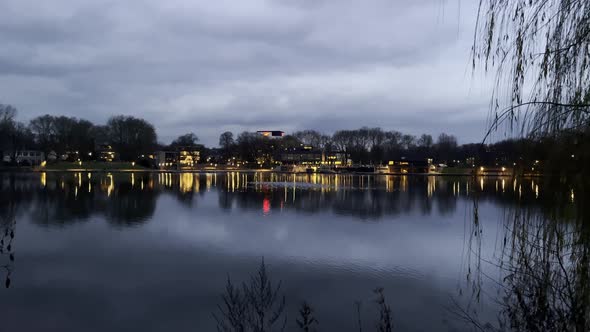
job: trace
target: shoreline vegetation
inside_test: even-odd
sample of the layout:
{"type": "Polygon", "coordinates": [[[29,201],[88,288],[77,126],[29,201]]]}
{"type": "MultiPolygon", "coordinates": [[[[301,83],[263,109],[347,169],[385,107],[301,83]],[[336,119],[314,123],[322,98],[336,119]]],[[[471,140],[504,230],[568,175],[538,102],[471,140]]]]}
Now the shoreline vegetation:
{"type": "MultiPolygon", "coordinates": [[[[258,270],[240,283],[233,282],[229,274],[224,291],[220,296],[216,309],[211,314],[217,326],[217,331],[224,332],[248,332],[285,331],[288,325],[293,331],[291,323],[295,322],[298,331],[310,332],[317,331],[320,324],[313,306],[309,302],[304,300],[299,306],[294,319],[287,310],[287,299],[283,291],[283,281],[274,282],[262,257],[258,270]]],[[[366,331],[392,332],[394,328],[393,311],[386,298],[384,288],[378,287],[373,290],[374,298],[372,302],[374,310],[379,313],[370,318],[370,323],[363,324],[363,316],[361,312],[362,301],[358,300],[351,303],[351,310],[357,313],[348,317],[350,324],[351,330],[366,331]]],[[[325,329],[325,324],[320,327],[325,329]]]]}
{"type": "Polygon", "coordinates": [[[3,165],[9,169],[13,166],[25,167],[44,165],[46,170],[77,171],[99,170],[103,171],[142,170],[139,165],[152,169],[181,170],[186,166],[192,171],[264,170],[283,171],[290,173],[325,173],[396,174],[487,175],[504,172],[522,175],[557,174],[562,175],[584,173],[590,156],[590,132],[583,130],[545,137],[529,138],[508,138],[502,141],[459,144],[455,136],[443,133],[434,138],[430,133],[417,136],[392,129],[362,127],[357,129],[344,129],[328,134],[312,130],[303,130],[287,133],[280,131],[244,131],[236,136],[231,132],[222,133],[216,146],[204,146],[194,132],[180,135],[169,144],[159,142],[155,126],[144,119],[121,115],[112,117],[104,124],[96,124],[86,120],[72,117],[45,115],[33,119],[27,124],[16,121],[17,110],[13,106],[0,104],[0,151],[3,165]],[[110,162],[107,166],[100,162],[110,162]]]}
{"type": "Polygon", "coordinates": [[[353,172],[345,171],[329,173],[311,173],[299,171],[294,172],[290,171],[283,171],[267,168],[248,168],[228,167],[224,165],[213,166],[211,165],[202,165],[189,169],[159,169],[149,168],[127,162],[112,162],[108,163],[100,162],[85,162],[81,164],[74,162],[63,162],[45,166],[27,167],[22,167],[0,166],[0,172],[21,172],[25,173],[60,172],[89,172],[128,173],[219,173],[239,172],[246,173],[264,172],[282,174],[352,175],[362,175],[389,176],[393,175],[398,176],[479,176],[512,177],[518,176],[527,177],[536,177],[549,176],[552,174],[532,173],[527,173],[516,175],[509,173],[499,173],[477,174],[477,167],[472,168],[458,167],[449,167],[444,169],[440,172],[410,172],[406,173],[398,172],[353,172]]]}

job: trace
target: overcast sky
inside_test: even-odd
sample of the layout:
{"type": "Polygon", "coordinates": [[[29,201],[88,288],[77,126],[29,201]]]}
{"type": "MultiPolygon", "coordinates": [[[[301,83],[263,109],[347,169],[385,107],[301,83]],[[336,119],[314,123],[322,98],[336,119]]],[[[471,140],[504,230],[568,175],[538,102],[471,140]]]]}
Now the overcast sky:
{"type": "Polygon", "coordinates": [[[145,118],[156,126],[160,141],[166,143],[179,134],[195,132],[206,145],[216,145],[220,132],[269,129],[289,132],[300,129],[314,129],[329,133],[335,130],[372,126],[414,134],[447,132],[455,134],[461,143],[481,140],[486,124],[490,90],[481,75],[472,76],[469,58],[476,13],[476,1],[444,0],[202,0],[83,1],[75,0],[3,0],[0,6],[0,102],[15,105],[19,111],[19,120],[25,121],[42,114],[68,115],[103,123],[112,115],[122,114],[145,118]]]}

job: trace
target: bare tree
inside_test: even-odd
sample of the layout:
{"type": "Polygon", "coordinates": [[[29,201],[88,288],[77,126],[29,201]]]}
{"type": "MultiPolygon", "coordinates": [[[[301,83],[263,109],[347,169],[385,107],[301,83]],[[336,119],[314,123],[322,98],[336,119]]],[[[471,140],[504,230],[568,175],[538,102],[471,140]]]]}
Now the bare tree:
{"type": "Polygon", "coordinates": [[[218,306],[219,314],[212,314],[217,323],[217,329],[221,332],[242,332],[246,331],[246,316],[247,304],[245,296],[239,289],[233,285],[229,277],[228,276],[225,293],[222,296],[223,304],[218,306]]]}
{"type": "Polygon", "coordinates": [[[379,307],[379,311],[380,315],[377,324],[377,328],[379,332],[391,332],[392,330],[393,322],[392,324],[391,309],[387,303],[385,297],[383,288],[378,288],[373,291],[377,296],[376,302],[379,307]]]}
{"type": "Polygon", "coordinates": [[[428,149],[432,148],[433,144],[433,139],[431,135],[427,134],[423,134],[418,140],[417,143],[418,146],[423,148],[428,149]]]}
{"type": "Polygon", "coordinates": [[[304,145],[311,146],[315,148],[321,148],[322,142],[322,135],[321,133],[314,130],[304,130],[302,131],[298,131],[293,133],[293,136],[300,140],[304,145]]]}
{"type": "Polygon", "coordinates": [[[199,139],[197,135],[193,133],[189,133],[182,135],[177,138],[173,141],[172,140],[171,146],[178,147],[194,147],[196,146],[199,139]]]}
{"type": "Polygon", "coordinates": [[[6,105],[0,104],[0,150],[4,149],[8,149],[12,147],[12,139],[14,134],[16,123],[15,119],[17,112],[16,108],[10,105],[6,105]]]}
{"type": "Polygon", "coordinates": [[[480,0],[478,23],[476,29],[473,47],[473,68],[476,69],[479,63],[485,72],[494,71],[496,76],[496,91],[492,98],[492,125],[488,134],[504,122],[508,123],[511,129],[518,129],[521,133],[539,136],[554,134],[569,130],[587,129],[590,124],[590,0],[546,0],[540,1],[518,0],[480,0]],[[502,95],[499,91],[509,91],[507,95],[502,95]],[[507,83],[509,89],[503,89],[507,83]]]}
{"type": "Polygon", "coordinates": [[[283,331],[286,325],[287,318],[284,314],[285,305],[286,301],[285,297],[281,292],[281,281],[275,286],[269,278],[264,260],[262,260],[261,264],[256,274],[251,277],[248,283],[243,283],[241,291],[234,286],[229,278],[227,282],[225,295],[222,295],[223,305],[218,306],[218,313],[213,315],[217,323],[218,331],[229,332],[262,332],[283,331]]]}
{"type": "Polygon", "coordinates": [[[222,133],[219,138],[219,146],[223,149],[228,150],[232,147],[235,142],[234,140],[233,133],[228,131],[227,131],[223,133],[222,133]]]}
{"type": "Polygon", "coordinates": [[[311,332],[316,330],[312,327],[315,325],[318,325],[319,323],[313,314],[314,311],[308,303],[304,302],[301,306],[299,313],[300,317],[296,321],[298,326],[302,331],[307,332],[311,332]]]}
{"type": "Polygon", "coordinates": [[[129,116],[120,115],[111,117],[107,122],[107,126],[110,141],[120,155],[120,158],[127,161],[136,159],[138,155],[150,152],[156,146],[157,136],[154,126],[145,120],[129,116]]]}

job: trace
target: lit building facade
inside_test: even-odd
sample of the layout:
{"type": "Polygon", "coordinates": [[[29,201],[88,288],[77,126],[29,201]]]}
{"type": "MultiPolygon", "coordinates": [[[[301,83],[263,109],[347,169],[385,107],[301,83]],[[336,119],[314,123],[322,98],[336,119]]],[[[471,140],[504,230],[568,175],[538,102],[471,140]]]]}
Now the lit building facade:
{"type": "Polygon", "coordinates": [[[409,160],[403,159],[401,160],[395,160],[389,161],[387,167],[389,173],[399,173],[403,174],[410,173],[429,173],[432,169],[432,159],[420,160],[409,160]]]}
{"type": "Polygon", "coordinates": [[[282,137],[286,134],[282,131],[267,131],[263,130],[261,131],[257,131],[257,133],[265,137],[270,137],[268,138],[275,137],[282,137]]]}
{"type": "Polygon", "coordinates": [[[116,156],[116,154],[112,146],[108,144],[100,144],[96,149],[97,156],[97,160],[107,162],[111,162],[115,160],[116,156]]]}
{"type": "Polygon", "coordinates": [[[283,152],[281,156],[281,161],[283,164],[296,165],[327,166],[336,166],[345,165],[346,157],[344,153],[338,152],[327,152],[311,148],[312,147],[305,147],[298,149],[293,149],[283,152]]]}
{"type": "Polygon", "coordinates": [[[165,169],[191,169],[195,167],[198,163],[200,159],[200,151],[191,149],[181,149],[178,151],[158,151],[153,154],[154,163],[156,168],[165,169]]]}

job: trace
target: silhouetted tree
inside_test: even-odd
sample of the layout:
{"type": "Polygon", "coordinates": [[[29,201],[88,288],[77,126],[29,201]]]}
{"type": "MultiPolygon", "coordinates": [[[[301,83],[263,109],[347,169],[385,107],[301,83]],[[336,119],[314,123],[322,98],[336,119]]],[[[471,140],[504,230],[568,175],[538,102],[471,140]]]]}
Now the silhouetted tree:
{"type": "Polygon", "coordinates": [[[314,130],[305,130],[301,131],[296,131],[291,135],[298,139],[301,143],[307,146],[311,146],[314,148],[321,148],[322,146],[322,134],[314,130]]]}
{"type": "Polygon", "coordinates": [[[313,314],[313,310],[307,302],[303,302],[299,310],[299,314],[300,318],[296,319],[296,323],[301,330],[305,332],[309,332],[316,331],[313,327],[319,323],[313,314]]]}
{"type": "Polygon", "coordinates": [[[144,120],[129,116],[112,116],[107,123],[107,127],[110,141],[119,155],[121,160],[127,161],[136,159],[141,154],[147,154],[157,145],[157,136],[153,125],[144,120]]]}
{"type": "Polygon", "coordinates": [[[198,143],[199,139],[196,134],[192,133],[189,133],[182,135],[172,141],[171,146],[172,147],[193,147],[197,146],[197,141],[198,143]]]}
{"type": "Polygon", "coordinates": [[[441,133],[438,138],[436,146],[437,152],[437,159],[444,162],[449,163],[449,161],[453,159],[453,151],[455,151],[457,147],[457,141],[454,136],[443,133],[441,133]]]}
{"type": "Polygon", "coordinates": [[[46,114],[46,115],[39,116],[31,120],[29,124],[29,127],[35,136],[38,146],[46,153],[50,151],[55,143],[54,134],[54,117],[50,115],[46,114]]]}
{"type": "Polygon", "coordinates": [[[29,128],[34,136],[38,148],[46,152],[53,150],[61,154],[68,152],[77,152],[77,156],[87,157],[89,152],[93,152],[95,147],[94,126],[90,121],[73,117],[44,115],[32,119],[29,124],[29,128]]]}
{"type": "Polygon", "coordinates": [[[378,321],[377,326],[379,332],[391,332],[392,330],[393,322],[392,324],[391,309],[387,303],[385,297],[383,288],[378,288],[373,291],[377,296],[376,303],[378,303],[380,316],[378,321]]]}
{"type": "Polygon", "coordinates": [[[232,132],[227,131],[223,133],[222,133],[219,138],[219,145],[221,149],[224,159],[228,160],[234,150],[235,144],[234,138],[232,132]]]}
{"type": "Polygon", "coordinates": [[[427,134],[424,134],[418,139],[417,144],[418,146],[425,149],[429,149],[432,148],[433,144],[433,140],[432,136],[427,134]]]}
{"type": "Polygon", "coordinates": [[[225,294],[222,295],[223,305],[218,305],[218,313],[213,315],[217,323],[217,327],[219,331],[227,331],[268,332],[278,330],[284,330],[287,320],[286,314],[284,316],[285,302],[285,297],[281,293],[281,282],[274,286],[267,273],[266,266],[263,259],[256,274],[252,276],[248,282],[243,283],[241,290],[233,285],[228,277],[225,294]]]}
{"type": "Polygon", "coordinates": [[[10,105],[6,105],[0,104],[0,150],[7,151],[12,150],[13,146],[12,141],[14,135],[16,124],[15,118],[17,113],[16,108],[10,105]]]}

